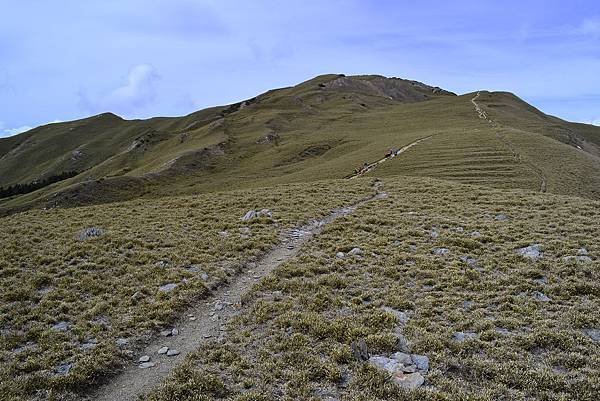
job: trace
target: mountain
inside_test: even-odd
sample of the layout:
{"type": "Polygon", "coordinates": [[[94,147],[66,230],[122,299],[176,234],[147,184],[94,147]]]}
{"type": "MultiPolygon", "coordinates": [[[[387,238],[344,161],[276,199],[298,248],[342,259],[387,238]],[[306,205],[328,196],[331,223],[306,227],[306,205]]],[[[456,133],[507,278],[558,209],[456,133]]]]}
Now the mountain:
{"type": "Polygon", "coordinates": [[[501,92],[484,92],[459,95],[415,81],[371,75],[363,76],[323,75],[292,87],[273,90],[236,104],[205,109],[183,117],[155,118],[147,120],[126,120],[108,113],[76,121],[46,125],[16,136],[0,140],[0,186],[35,183],[68,172],[77,175],[32,192],[0,200],[0,207],[6,212],[37,206],[49,207],[101,203],[143,196],[151,197],[213,191],[226,187],[254,187],[282,183],[346,177],[360,164],[380,159],[389,148],[400,148],[420,139],[419,150],[408,152],[399,160],[393,160],[377,169],[377,175],[408,175],[425,176],[501,188],[519,188],[577,195],[595,199],[600,196],[600,128],[567,122],[544,114],[512,94],[501,92]],[[480,118],[474,106],[486,111],[487,120],[480,118]]]}
{"type": "Polygon", "coordinates": [[[600,390],[600,152],[600,128],[550,117],[510,93],[482,91],[460,95],[414,81],[376,76],[324,75],[292,87],[273,90],[236,104],[206,109],[181,117],[129,121],[111,114],[44,126],[0,142],[0,208],[0,351],[0,400],[192,401],[309,400],[385,401],[390,400],[596,400],[600,390]]]}

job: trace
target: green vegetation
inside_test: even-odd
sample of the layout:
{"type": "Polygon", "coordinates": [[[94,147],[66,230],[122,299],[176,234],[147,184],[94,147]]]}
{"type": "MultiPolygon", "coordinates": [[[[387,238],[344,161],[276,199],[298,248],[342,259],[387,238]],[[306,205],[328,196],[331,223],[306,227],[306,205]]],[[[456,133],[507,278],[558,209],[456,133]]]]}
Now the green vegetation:
{"type": "Polygon", "coordinates": [[[293,87],[274,90],[237,104],[198,111],[187,116],[128,121],[111,114],[46,126],[0,141],[0,186],[13,188],[37,181],[51,184],[0,200],[0,334],[0,400],[65,399],[86,395],[123,366],[130,366],[145,343],[183,317],[186,310],[240,276],[277,244],[284,249],[291,229],[369,196],[370,201],[328,225],[289,259],[245,292],[220,341],[193,338],[201,346],[145,399],[152,400],[455,400],[596,400],[600,390],[600,129],[547,116],[509,93],[485,92],[457,95],[418,82],[374,76],[323,75],[293,87]],[[399,351],[429,357],[429,369],[403,373],[418,374],[425,382],[411,391],[398,385],[386,371],[365,360],[363,346],[382,361],[399,351]],[[359,179],[346,180],[359,165],[380,160],[388,150],[411,146],[402,154],[384,161],[359,179]],[[372,198],[374,176],[388,196],[372,198]],[[249,210],[271,211],[246,221],[241,219],[249,210]],[[77,175],[51,183],[63,171],[80,171],[77,175]]]}
{"type": "Polygon", "coordinates": [[[501,191],[425,179],[399,178],[383,180],[388,198],[371,203],[331,225],[294,259],[289,261],[255,286],[247,298],[247,308],[228,328],[227,341],[203,344],[149,400],[249,399],[316,400],[334,399],[355,400],[496,400],[500,399],[593,400],[600,391],[598,343],[586,335],[586,329],[600,328],[599,270],[597,261],[580,263],[562,260],[584,247],[594,259],[600,250],[600,227],[595,223],[600,215],[599,203],[576,198],[501,191]],[[352,358],[351,342],[365,338],[370,353],[388,355],[401,349],[406,340],[411,351],[429,357],[431,366],[424,387],[408,392],[390,382],[384,372],[352,358]],[[536,243],[543,245],[543,257],[532,261],[517,254],[515,250],[536,243]],[[385,307],[404,312],[410,319],[404,325],[385,307]],[[452,339],[456,332],[472,333],[473,338],[460,342],[452,339]],[[358,246],[363,254],[351,257],[347,252],[358,246]],[[433,253],[439,247],[450,250],[445,256],[433,253]],[[335,257],[339,251],[347,253],[343,259],[335,257]],[[550,297],[546,303],[537,293],[550,297]]]}
{"type": "Polygon", "coordinates": [[[292,182],[303,182],[345,177],[366,161],[379,160],[389,148],[398,148],[424,137],[432,137],[387,166],[378,175],[418,175],[502,188],[539,190],[541,175],[546,179],[548,192],[598,198],[597,189],[600,185],[600,128],[570,123],[543,114],[514,96],[500,92],[483,92],[479,103],[498,124],[494,126],[479,118],[471,101],[475,94],[458,96],[410,81],[372,76],[346,77],[325,75],[292,87],[270,91],[247,101],[226,107],[211,108],[184,117],[129,121],[107,114],[67,123],[52,124],[0,142],[0,185],[29,182],[49,174],[70,170],[86,171],[78,176],[27,195],[0,201],[0,212],[8,213],[32,207],[73,206],[136,198],[217,191],[224,187],[255,188],[292,182]]]}
{"type": "Polygon", "coordinates": [[[153,202],[137,201],[100,206],[27,212],[2,219],[0,234],[0,285],[2,289],[0,305],[0,399],[20,399],[35,392],[74,389],[94,381],[130,356],[137,342],[171,323],[192,302],[207,295],[211,289],[224,284],[277,242],[281,231],[329,213],[330,209],[353,202],[372,192],[363,181],[341,187],[325,182],[307,185],[289,185],[250,191],[237,191],[189,197],[169,198],[153,202]],[[252,208],[270,208],[274,219],[263,217],[244,222],[239,219],[252,208]],[[160,291],[165,284],[177,284],[173,291],[160,291]],[[119,347],[117,338],[127,339],[130,345],[119,347]]]}

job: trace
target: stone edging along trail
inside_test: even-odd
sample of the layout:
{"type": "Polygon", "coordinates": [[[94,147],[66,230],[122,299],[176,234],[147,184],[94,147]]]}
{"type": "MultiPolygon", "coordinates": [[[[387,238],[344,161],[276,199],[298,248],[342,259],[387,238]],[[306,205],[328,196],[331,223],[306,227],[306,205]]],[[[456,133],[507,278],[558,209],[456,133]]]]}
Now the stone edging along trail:
{"type": "Polygon", "coordinates": [[[375,193],[350,205],[333,210],[330,215],[320,220],[315,220],[304,226],[287,232],[282,237],[282,242],[261,258],[253,269],[245,271],[232,279],[230,283],[217,289],[207,298],[197,306],[188,310],[183,317],[175,326],[177,334],[153,339],[136,357],[136,361],[140,356],[147,355],[151,357],[150,362],[156,364],[149,368],[143,369],[137,364],[130,363],[118,374],[89,395],[83,398],[84,400],[119,401],[137,400],[140,395],[145,395],[162,383],[172,370],[181,364],[187,354],[196,350],[210,340],[224,337],[227,323],[245,308],[241,302],[242,296],[257,282],[283,263],[296,255],[303,244],[322,231],[325,226],[346,215],[350,214],[363,205],[374,200],[385,198],[387,194],[380,189],[382,182],[376,181],[373,186],[375,193]],[[179,351],[176,356],[158,355],[158,350],[163,347],[179,351]],[[185,316],[193,316],[193,321],[185,316]]]}
{"type": "MultiPolygon", "coordinates": [[[[515,149],[511,142],[497,129],[495,131],[497,138],[509,149],[518,163],[522,163],[528,166],[540,180],[540,192],[546,192],[547,186],[547,181],[541,169],[534,164],[524,159],[515,149]]],[[[480,96],[480,91],[475,95],[471,100],[478,115],[478,117],[490,123],[495,128],[500,127],[500,124],[488,117],[486,112],[481,108],[477,102],[477,100],[480,96]]]]}
{"type": "Polygon", "coordinates": [[[354,179],[363,175],[367,173],[373,169],[377,166],[405,152],[409,149],[418,144],[432,137],[432,135],[425,137],[421,138],[408,144],[399,149],[393,156],[389,157],[385,157],[375,162],[371,163],[367,165],[366,169],[358,173],[356,173],[346,177],[348,179],[354,179]]]}

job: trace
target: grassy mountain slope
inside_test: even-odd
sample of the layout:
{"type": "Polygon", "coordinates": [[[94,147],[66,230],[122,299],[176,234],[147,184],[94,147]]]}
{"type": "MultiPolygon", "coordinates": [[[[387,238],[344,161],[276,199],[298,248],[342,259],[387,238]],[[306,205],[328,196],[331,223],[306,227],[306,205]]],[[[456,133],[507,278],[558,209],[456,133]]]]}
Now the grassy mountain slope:
{"type": "Polygon", "coordinates": [[[1,142],[0,148],[4,154],[0,160],[1,184],[29,181],[47,174],[73,169],[82,170],[80,175],[30,194],[0,201],[0,206],[7,210],[35,205],[48,206],[100,203],[139,196],[151,197],[212,191],[228,187],[257,187],[282,183],[344,177],[365,161],[378,160],[390,148],[398,148],[421,138],[431,137],[399,158],[381,166],[380,176],[402,174],[428,176],[497,187],[539,190],[543,179],[549,192],[598,198],[600,163],[596,149],[600,128],[570,123],[543,114],[510,94],[482,92],[479,103],[495,121],[494,126],[479,118],[471,101],[475,94],[457,95],[412,81],[372,76],[347,77],[335,75],[323,75],[293,87],[274,90],[237,104],[204,110],[181,118],[159,118],[142,121],[126,121],[112,115],[104,115],[69,123],[53,124],[1,142]]]}

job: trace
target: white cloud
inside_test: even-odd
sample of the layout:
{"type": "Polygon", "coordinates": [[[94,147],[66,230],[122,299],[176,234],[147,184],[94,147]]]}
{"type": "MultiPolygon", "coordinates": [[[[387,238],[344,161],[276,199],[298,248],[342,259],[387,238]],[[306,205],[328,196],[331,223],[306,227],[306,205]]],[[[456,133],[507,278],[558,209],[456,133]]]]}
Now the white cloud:
{"type": "MultiPolygon", "coordinates": [[[[5,124],[4,123],[0,121],[0,138],[4,137],[8,137],[12,136],[29,131],[36,127],[29,126],[27,125],[15,128],[5,128],[5,124]]],[[[60,120],[55,120],[39,125],[45,125],[49,124],[63,122],[60,120]]]]}
{"type": "Polygon", "coordinates": [[[86,110],[93,113],[110,111],[119,114],[128,115],[140,109],[149,104],[155,99],[156,93],[155,83],[160,78],[155,68],[149,64],[139,64],[132,68],[121,86],[99,95],[90,97],[83,91],[80,92],[80,103],[86,110]]]}

